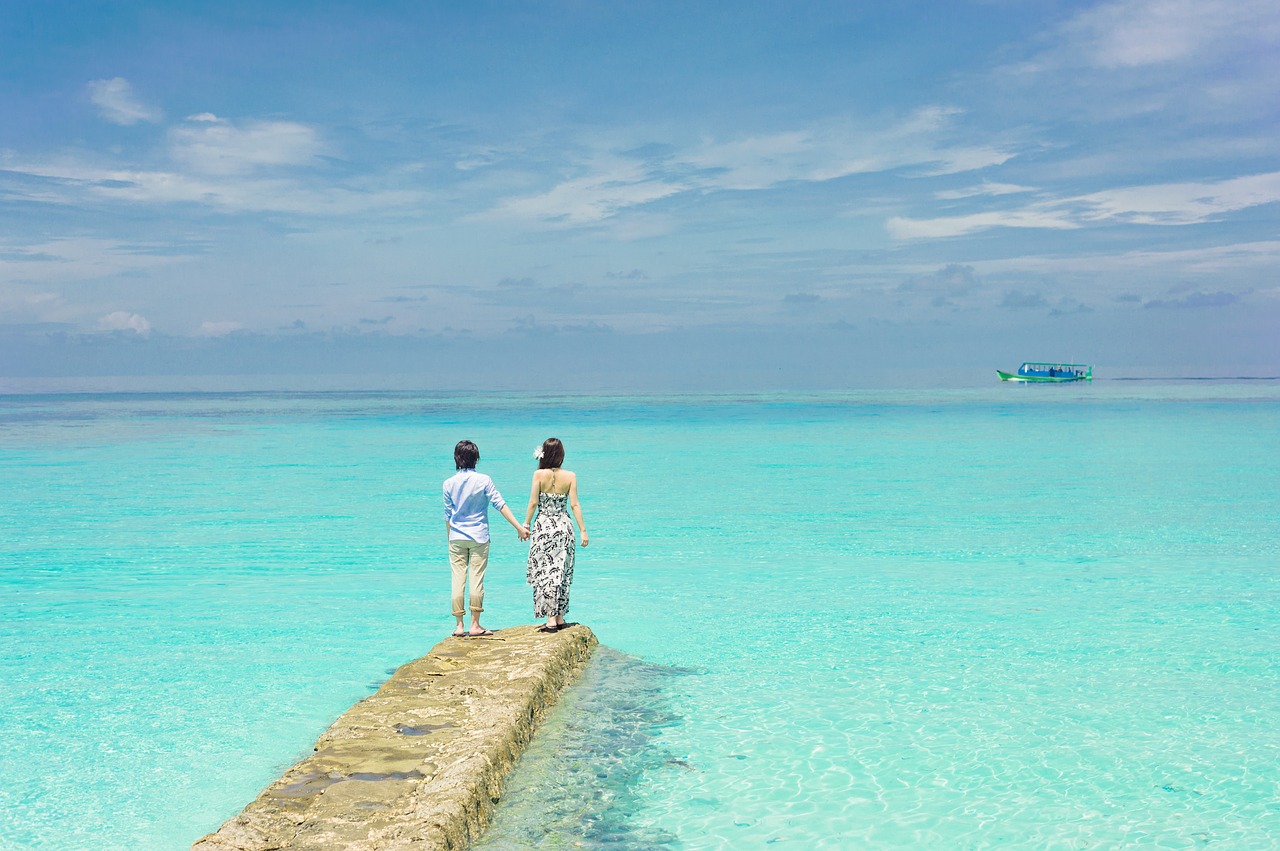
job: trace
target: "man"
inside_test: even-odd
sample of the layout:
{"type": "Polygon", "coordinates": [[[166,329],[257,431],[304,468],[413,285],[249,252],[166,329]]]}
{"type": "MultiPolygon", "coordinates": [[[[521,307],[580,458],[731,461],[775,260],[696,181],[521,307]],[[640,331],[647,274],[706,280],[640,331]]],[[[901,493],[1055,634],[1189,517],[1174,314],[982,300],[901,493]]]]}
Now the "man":
{"type": "Polygon", "coordinates": [[[456,444],[454,452],[456,474],[443,482],[444,502],[452,580],[452,612],[457,621],[453,636],[481,636],[494,634],[480,625],[480,615],[483,610],[484,575],[487,564],[489,544],[488,508],[491,503],[515,529],[521,542],[529,537],[529,530],[516,519],[489,477],[474,470],[480,458],[478,447],[468,439],[456,444]],[[464,631],[463,620],[466,608],[464,594],[469,573],[470,577],[470,608],[472,616],[470,628],[464,631]]]}

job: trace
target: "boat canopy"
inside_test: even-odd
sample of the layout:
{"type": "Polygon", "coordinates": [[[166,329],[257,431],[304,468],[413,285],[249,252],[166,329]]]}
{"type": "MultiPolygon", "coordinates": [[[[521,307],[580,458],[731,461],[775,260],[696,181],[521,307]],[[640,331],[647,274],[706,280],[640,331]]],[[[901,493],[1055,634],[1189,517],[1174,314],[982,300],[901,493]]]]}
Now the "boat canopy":
{"type": "Polygon", "coordinates": [[[1092,369],[1091,365],[1081,364],[1041,362],[1025,362],[1020,366],[1017,375],[1026,377],[1043,378],[1083,378],[1091,376],[1092,369]]]}

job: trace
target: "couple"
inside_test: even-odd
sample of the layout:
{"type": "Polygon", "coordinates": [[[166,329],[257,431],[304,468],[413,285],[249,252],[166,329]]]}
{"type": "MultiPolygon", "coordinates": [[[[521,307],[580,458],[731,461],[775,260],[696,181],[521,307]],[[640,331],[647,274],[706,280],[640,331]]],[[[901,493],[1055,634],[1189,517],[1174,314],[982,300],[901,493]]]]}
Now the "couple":
{"type": "Polygon", "coordinates": [[[531,540],[526,579],[534,589],[534,617],[547,619],[539,631],[552,633],[569,625],[565,621],[575,557],[574,533],[566,509],[571,509],[581,534],[581,546],[586,547],[589,541],[578,500],[576,474],[561,468],[565,450],[560,440],[550,437],[534,453],[540,468],[535,472],[524,524],[517,521],[490,478],[475,469],[480,457],[477,445],[468,440],[459,441],[454,450],[456,474],[444,482],[444,502],[452,577],[452,609],[456,624],[453,636],[482,636],[494,634],[480,625],[489,543],[488,508],[491,503],[516,530],[520,541],[531,540]],[[471,627],[464,631],[464,592],[469,572],[471,627]]]}

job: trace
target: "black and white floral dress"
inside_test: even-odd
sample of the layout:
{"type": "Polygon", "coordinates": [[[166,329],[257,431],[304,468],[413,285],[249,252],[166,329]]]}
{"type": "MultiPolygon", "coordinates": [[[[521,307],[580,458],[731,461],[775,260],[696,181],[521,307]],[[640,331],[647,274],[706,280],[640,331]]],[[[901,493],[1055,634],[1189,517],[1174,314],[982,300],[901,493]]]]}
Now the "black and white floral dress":
{"type": "Polygon", "coordinates": [[[538,495],[537,513],[531,529],[530,548],[527,571],[527,581],[533,588],[535,618],[559,617],[567,612],[575,555],[575,541],[574,530],[567,511],[568,495],[543,492],[538,495]]]}

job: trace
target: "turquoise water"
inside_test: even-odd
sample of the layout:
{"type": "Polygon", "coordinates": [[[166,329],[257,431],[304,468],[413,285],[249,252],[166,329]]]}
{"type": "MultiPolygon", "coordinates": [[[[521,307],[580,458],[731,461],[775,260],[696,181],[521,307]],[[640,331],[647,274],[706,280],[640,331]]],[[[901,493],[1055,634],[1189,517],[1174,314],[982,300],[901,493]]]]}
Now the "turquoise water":
{"type": "MultiPolygon", "coordinates": [[[[0,848],[182,848],[229,817],[309,747],[330,721],[451,628],[437,494],[457,438],[476,440],[484,469],[517,507],[526,499],[534,447],[549,434],[564,438],[593,538],[576,571],[571,618],[589,624],[608,648],[515,775],[488,848],[1013,847],[1274,847],[1280,825],[1280,684],[1274,654],[1280,630],[1280,387],[1275,383],[1097,382],[1093,385],[738,398],[483,397],[466,403],[419,394],[0,396],[0,848]]],[[[491,557],[486,626],[533,622],[515,533],[500,532],[491,557]]]]}

